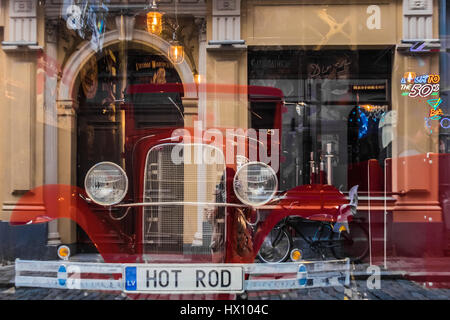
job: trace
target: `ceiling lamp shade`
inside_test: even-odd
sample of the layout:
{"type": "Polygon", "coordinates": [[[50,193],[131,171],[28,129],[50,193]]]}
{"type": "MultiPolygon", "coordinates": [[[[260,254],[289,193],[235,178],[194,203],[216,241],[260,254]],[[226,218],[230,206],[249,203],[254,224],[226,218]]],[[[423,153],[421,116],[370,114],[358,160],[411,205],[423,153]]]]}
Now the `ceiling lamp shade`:
{"type": "Polygon", "coordinates": [[[156,0],[153,0],[151,6],[150,4],[148,8],[151,10],[147,13],[147,29],[148,33],[156,35],[160,35],[162,31],[162,17],[163,13],[159,12],[157,7],[156,0]]]}
{"type": "Polygon", "coordinates": [[[183,62],[184,60],[184,50],[183,46],[180,45],[178,41],[174,40],[170,42],[169,53],[168,51],[168,56],[170,60],[173,64],[179,64],[183,62]]]}
{"type": "Polygon", "coordinates": [[[147,13],[147,29],[148,33],[154,34],[156,35],[160,35],[162,31],[162,13],[161,13],[157,11],[151,11],[147,13]]]}

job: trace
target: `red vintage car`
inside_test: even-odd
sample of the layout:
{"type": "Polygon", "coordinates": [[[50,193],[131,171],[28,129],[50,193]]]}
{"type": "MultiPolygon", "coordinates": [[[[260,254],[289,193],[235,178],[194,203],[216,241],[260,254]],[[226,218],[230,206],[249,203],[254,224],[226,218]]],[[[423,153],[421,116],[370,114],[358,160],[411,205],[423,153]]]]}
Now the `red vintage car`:
{"type": "MultiPolygon", "coordinates": [[[[199,122],[195,122],[193,127],[185,127],[181,99],[185,87],[177,84],[157,85],[129,85],[123,108],[125,112],[125,144],[122,164],[103,161],[92,166],[85,175],[85,188],[60,185],[44,185],[24,195],[11,218],[13,224],[38,223],[60,218],[71,218],[85,231],[107,264],[124,264],[125,290],[129,292],[165,292],[171,288],[180,271],[185,278],[194,277],[202,292],[228,293],[228,287],[221,290],[212,285],[229,281],[239,271],[217,267],[217,264],[251,265],[258,260],[276,265],[280,262],[304,262],[307,250],[318,253],[319,260],[343,262],[345,258],[362,259],[367,254],[368,238],[363,228],[354,223],[349,225],[355,215],[357,203],[356,188],[352,189],[349,198],[329,184],[307,184],[283,191],[279,186],[279,163],[284,162],[280,153],[281,115],[285,108],[282,91],[274,88],[251,86],[207,85],[202,88],[223,98],[231,93],[239,92],[247,96],[250,103],[259,101],[260,109],[249,108],[252,116],[271,120],[254,122],[250,129],[218,128],[206,128],[199,122]],[[146,277],[135,264],[153,266],[153,271],[146,270],[147,289],[128,280],[146,277]],[[156,126],[158,113],[162,110],[171,110],[174,122],[156,126]],[[41,211],[25,211],[26,203],[42,198],[45,205],[41,211]],[[215,266],[214,279],[202,286],[212,271],[208,266],[215,266]],[[204,265],[206,269],[184,270],[182,266],[192,266],[204,265]],[[157,267],[169,265],[178,267],[165,273],[157,267]],[[294,240],[300,236],[305,247],[300,247],[294,240]],[[361,236],[357,242],[353,230],[359,230],[361,236]],[[313,238],[306,232],[307,228],[315,230],[313,238]]],[[[293,269],[297,276],[294,286],[305,285],[298,278],[298,263],[293,269]]],[[[62,258],[67,258],[69,254],[67,247],[62,247],[62,258]]],[[[188,283],[182,292],[196,291],[188,283]]],[[[244,286],[240,291],[261,287],[244,286]]],[[[249,274],[250,266],[244,272],[249,274]]]]}

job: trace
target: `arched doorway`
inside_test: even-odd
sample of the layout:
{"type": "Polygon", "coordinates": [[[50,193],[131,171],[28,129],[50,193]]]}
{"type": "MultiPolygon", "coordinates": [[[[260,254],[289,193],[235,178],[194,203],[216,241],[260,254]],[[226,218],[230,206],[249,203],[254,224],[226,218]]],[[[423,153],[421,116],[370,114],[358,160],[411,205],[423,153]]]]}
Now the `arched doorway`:
{"type": "MultiPolygon", "coordinates": [[[[124,163],[125,128],[127,124],[125,120],[125,111],[121,109],[127,87],[131,85],[142,84],[182,84],[181,79],[174,65],[162,54],[150,47],[139,43],[128,43],[125,49],[123,43],[118,43],[105,48],[101,53],[92,55],[79,72],[75,90],[74,89],[77,122],[76,127],[77,150],[76,155],[76,184],[82,188],[87,171],[95,164],[102,161],[108,161],[120,164],[125,168],[124,163]]],[[[145,101],[145,108],[140,109],[137,105],[133,107],[136,126],[144,125],[147,129],[153,127],[182,127],[184,123],[184,108],[181,99],[184,93],[175,93],[173,100],[179,108],[174,108],[163,92],[152,95],[152,101],[145,101]]],[[[95,251],[90,239],[82,229],[77,226],[77,242],[78,252],[91,252],[95,251]]],[[[134,231],[134,221],[122,220],[122,230],[131,235],[134,231]]],[[[114,234],[105,235],[105,241],[115,241],[114,234]]]]}
{"type": "MultiPolygon", "coordinates": [[[[124,112],[120,108],[124,98],[124,93],[129,85],[140,84],[150,84],[181,83],[181,80],[173,64],[163,55],[151,48],[137,43],[129,44],[125,50],[117,45],[113,45],[103,50],[101,54],[93,55],[80,71],[76,97],[77,129],[77,186],[83,187],[85,173],[95,164],[101,161],[122,162],[121,154],[124,143],[123,138],[125,123],[124,112]]],[[[183,107],[180,94],[177,98],[177,103],[181,108],[177,109],[170,105],[170,101],[159,101],[158,97],[154,97],[155,101],[149,101],[150,108],[136,111],[136,117],[145,122],[145,127],[183,126],[183,107]]]]}
{"type": "MultiPolygon", "coordinates": [[[[78,129],[77,121],[79,102],[77,97],[80,89],[80,73],[91,57],[95,56],[95,61],[101,59],[104,53],[96,53],[91,47],[89,42],[85,41],[73,52],[64,65],[61,78],[58,83],[57,95],[58,125],[59,130],[57,136],[58,163],[56,167],[58,178],[58,183],[72,185],[78,185],[77,137],[78,129]]],[[[135,49],[152,50],[162,57],[166,57],[170,44],[162,38],[134,28],[134,24],[131,17],[124,17],[125,21],[124,26],[114,30],[106,32],[104,36],[104,49],[122,47],[122,53],[126,49],[135,49]]],[[[184,92],[183,105],[190,108],[190,116],[194,115],[192,107],[197,108],[198,94],[193,72],[186,58],[182,63],[176,65],[175,69],[181,81],[184,92]]],[[[65,243],[77,243],[76,225],[73,221],[69,223],[58,223],[56,230],[65,238],[65,243]]]]}

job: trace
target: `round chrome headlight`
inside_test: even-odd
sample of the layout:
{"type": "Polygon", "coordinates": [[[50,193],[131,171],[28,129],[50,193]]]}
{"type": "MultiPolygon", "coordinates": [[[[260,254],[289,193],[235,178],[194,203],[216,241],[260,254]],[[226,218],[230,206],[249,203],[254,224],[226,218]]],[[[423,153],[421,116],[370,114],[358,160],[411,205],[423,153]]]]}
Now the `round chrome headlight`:
{"type": "Polygon", "coordinates": [[[88,196],[95,202],[101,205],[108,206],[116,204],[122,201],[126,194],[128,189],[128,179],[124,170],[116,164],[111,162],[101,162],[94,165],[87,173],[85,179],[85,189],[88,196]]]}
{"type": "Polygon", "coordinates": [[[253,206],[260,206],[265,204],[270,201],[277,192],[278,180],[275,171],[268,165],[261,162],[249,162],[238,169],[233,182],[234,191],[238,199],[245,204],[253,206]]]}

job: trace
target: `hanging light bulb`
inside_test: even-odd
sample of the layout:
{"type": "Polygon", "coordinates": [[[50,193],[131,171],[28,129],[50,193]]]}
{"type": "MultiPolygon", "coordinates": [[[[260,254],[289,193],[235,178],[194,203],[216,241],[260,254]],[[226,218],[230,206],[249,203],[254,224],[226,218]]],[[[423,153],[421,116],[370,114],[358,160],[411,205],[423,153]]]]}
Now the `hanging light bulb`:
{"type": "Polygon", "coordinates": [[[151,10],[147,13],[147,31],[152,34],[159,35],[161,34],[162,30],[162,13],[158,11],[157,6],[155,0],[153,0],[153,2],[151,6],[150,7],[151,10]]]}
{"type": "Polygon", "coordinates": [[[175,32],[174,32],[172,41],[170,41],[170,45],[169,49],[168,56],[170,60],[173,64],[179,64],[183,62],[184,58],[184,47],[180,45],[180,44],[176,39],[175,32]]]}
{"type": "Polygon", "coordinates": [[[161,34],[162,30],[162,14],[159,12],[153,11],[155,12],[148,12],[147,15],[147,31],[152,34],[159,35],[161,34]]]}
{"type": "Polygon", "coordinates": [[[179,41],[171,41],[170,44],[169,52],[168,56],[172,63],[177,64],[179,64],[183,62],[184,58],[184,48],[177,42],[179,41]]]}
{"type": "Polygon", "coordinates": [[[168,53],[169,60],[174,64],[179,64],[183,62],[184,60],[184,49],[177,40],[176,37],[176,33],[179,27],[178,21],[177,6],[177,1],[175,1],[175,13],[176,25],[174,29],[172,42],[170,40],[170,45],[168,53]]]}

